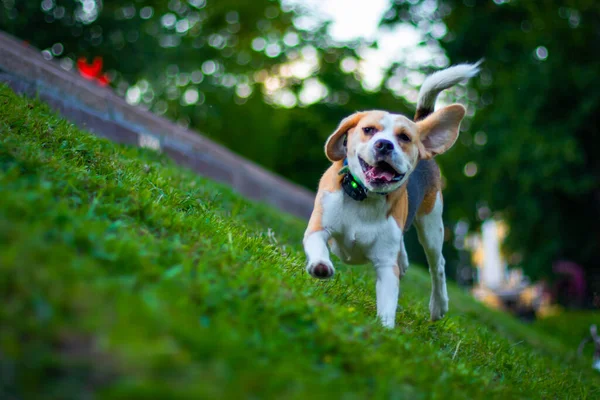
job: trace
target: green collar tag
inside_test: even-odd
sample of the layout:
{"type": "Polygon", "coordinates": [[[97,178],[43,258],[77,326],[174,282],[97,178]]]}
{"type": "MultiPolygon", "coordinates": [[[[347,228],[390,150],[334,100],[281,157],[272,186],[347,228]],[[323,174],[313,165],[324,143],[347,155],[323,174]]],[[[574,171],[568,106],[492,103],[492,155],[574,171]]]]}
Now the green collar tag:
{"type": "Polygon", "coordinates": [[[343,176],[341,184],[346,194],[354,200],[359,201],[363,201],[367,196],[367,190],[357,178],[351,173],[346,159],[345,158],[343,167],[340,170],[338,174],[343,176]]]}

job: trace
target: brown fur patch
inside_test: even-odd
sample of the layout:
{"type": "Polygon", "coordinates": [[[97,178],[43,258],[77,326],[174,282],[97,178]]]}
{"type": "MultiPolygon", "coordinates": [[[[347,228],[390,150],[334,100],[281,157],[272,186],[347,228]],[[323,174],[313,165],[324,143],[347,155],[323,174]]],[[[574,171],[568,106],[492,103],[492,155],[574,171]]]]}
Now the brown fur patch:
{"type": "Polygon", "coordinates": [[[338,174],[343,165],[343,161],[336,161],[329,167],[320,180],[319,187],[315,200],[313,211],[310,217],[306,233],[310,233],[322,230],[323,228],[321,221],[323,213],[322,199],[324,192],[334,192],[341,189],[341,181],[342,177],[338,174]]]}
{"type": "Polygon", "coordinates": [[[404,231],[404,227],[408,216],[408,196],[406,188],[406,184],[395,191],[387,195],[387,201],[390,206],[387,217],[392,216],[401,230],[404,231]]]}
{"type": "Polygon", "coordinates": [[[419,141],[417,145],[418,150],[419,154],[419,158],[425,160],[429,160],[432,158],[432,154],[426,150],[424,145],[419,141]]]}
{"type": "Polygon", "coordinates": [[[433,160],[428,163],[430,168],[429,177],[430,177],[425,188],[425,194],[422,202],[419,206],[416,214],[420,216],[429,214],[434,209],[438,191],[441,195],[441,175],[439,167],[436,162],[433,160]]]}
{"type": "Polygon", "coordinates": [[[352,132],[354,135],[357,131],[360,136],[361,142],[366,142],[371,139],[372,135],[368,135],[363,132],[362,128],[369,127],[374,127],[378,131],[382,131],[383,127],[380,122],[382,118],[387,114],[383,111],[372,111],[370,112],[365,112],[361,118],[356,125],[357,129],[352,132]]]}
{"type": "MultiPolygon", "coordinates": [[[[419,137],[418,136],[412,129],[408,129],[408,127],[406,126],[398,126],[394,127],[394,135],[398,138],[400,135],[405,134],[411,139],[411,142],[414,141],[415,137],[419,137]]],[[[401,144],[407,142],[399,141],[401,144]]]]}
{"type": "Polygon", "coordinates": [[[445,152],[455,143],[459,133],[460,124],[465,113],[465,107],[459,104],[454,104],[445,107],[435,112],[423,120],[417,123],[417,127],[419,132],[420,140],[424,148],[420,158],[427,159],[445,152]]]}
{"type": "Polygon", "coordinates": [[[367,141],[371,138],[362,132],[362,127],[372,126],[379,130],[383,129],[379,121],[380,121],[386,113],[385,111],[369,111],[365,112],[358,112],[347,117],[341,121],[337,129],[327,140],[325,146],[325,153],[330,161],[341,161],[345,156],[340,150],[340,145],[339,141],[343,139],[343,135],[350,135],[360,131],[361,137],[360,136],[361,141],[367,141]],[[357,130],[352,128],[356,127],[360,128],[357,130]]]}
{"type": "Polygon", "coordinates": [[[437,198],[437,194],[439,191],[431,187],[429,187],[426,193],[417,213],[419,215],[426,215],[432,212],[437,198]]]}
{"type": "Polygon", "coordinates": [[[325,153],[328,159],[333,162],[342,160],[345,156],[340,150],[340,145],[339,141],[342,140],[343,135],[347,134],[351,128],[355,127],[359,121],[364,115],[364,112],[358,112],[347,117],[341,121],[337,129],[330,135],[325,144],[325,153]]]}

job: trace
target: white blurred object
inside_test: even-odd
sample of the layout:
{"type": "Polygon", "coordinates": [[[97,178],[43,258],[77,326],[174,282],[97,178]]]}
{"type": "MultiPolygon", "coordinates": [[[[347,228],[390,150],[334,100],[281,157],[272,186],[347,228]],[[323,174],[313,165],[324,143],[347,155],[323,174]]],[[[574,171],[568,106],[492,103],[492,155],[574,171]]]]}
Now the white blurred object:
{"type": "Polygon", "coordinates": [[[497,289],[501,287],[504,281],[506,268],[506,264],[502,259],[500,252],[500,244],[498,234],[498,226],[495,220],[487,220],[482,225],[482,235],[483,249],[485,256],[483,259],[483,267],[480,273],[480,282],[487,287],[493,289],[497,289]]]}

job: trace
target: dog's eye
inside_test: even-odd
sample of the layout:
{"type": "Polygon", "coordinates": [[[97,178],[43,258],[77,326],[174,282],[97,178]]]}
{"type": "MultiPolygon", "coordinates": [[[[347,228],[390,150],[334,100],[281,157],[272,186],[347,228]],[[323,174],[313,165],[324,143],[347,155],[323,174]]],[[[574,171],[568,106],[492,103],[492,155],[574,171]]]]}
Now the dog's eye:
{"type": "Polygon", "coordinates": [[[403,133],[398,136],[398,137],[400,141],[405,142],[407,143],[411,141],[410,137],[406,134],[403,133]]]}
{"type": "Polygon", "coordinates": [[[364,133],[368,135],[374,134],[376,130],[374,127],[364,127],[363,130],[364,133]]]}

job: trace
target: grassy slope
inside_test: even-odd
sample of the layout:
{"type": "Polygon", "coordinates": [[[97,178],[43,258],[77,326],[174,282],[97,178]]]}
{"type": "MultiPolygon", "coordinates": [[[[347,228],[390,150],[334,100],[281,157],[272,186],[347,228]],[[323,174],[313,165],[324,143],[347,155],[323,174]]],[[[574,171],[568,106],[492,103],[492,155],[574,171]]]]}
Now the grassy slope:
{"type": "Polygon", "coordinates": [[[451,285],[451,311],[448,318],[436,324],[427,322],[428,276],[421,268],[412,268],[403,283],[396,330],[385,331],[376,324],[373,279],[370,268],[340,268],[336,278],[327,282],[314,281],[304,273],[299,245],[304,223],[238,197],[228,189],[176,167],[157,153],[116,145],[81,132],[38,103],[17,97],[0,85],[0,303],[0,398],[9,395],[27,398],[43,392],[47,398],[81,398],[83,393],[93,393],[102,398],[182,398],[255,396],[297,398],[333,396],[403,398],[595,398],[600,395],[600,385],[588,365],[572,358],[573,348],[539,330],[522,325],[503,314],[487,310],[451,285]]]}
{"type": "MultiPolygon", "coordinates": [[[[596,311],[577,311],[562,314],[539,320],[533,324],[539,330],[551,332],[553,336],[559,339],[574,353],[584,338],[590,336],[590,326],[594,324],[600,327],[600,312],[596,311]]],[[[593,346],[589,343],[584,347],[584,351],[590,361],[593,353],[593,346]]]]}

